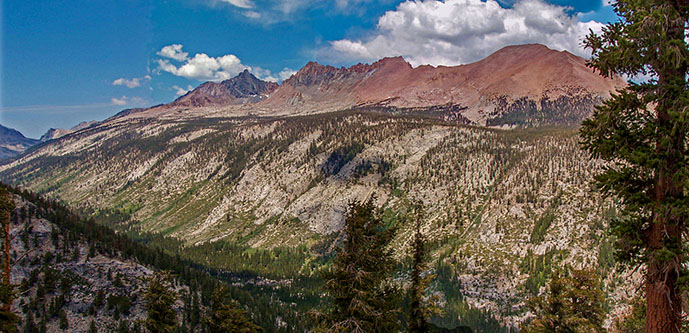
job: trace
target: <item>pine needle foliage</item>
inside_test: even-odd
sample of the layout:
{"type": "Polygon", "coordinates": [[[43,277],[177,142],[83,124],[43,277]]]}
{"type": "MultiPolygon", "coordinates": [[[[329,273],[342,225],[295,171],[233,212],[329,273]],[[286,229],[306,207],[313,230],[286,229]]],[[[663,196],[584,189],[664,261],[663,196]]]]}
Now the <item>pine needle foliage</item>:
{"type": "Polygon", "coordinates": [[[613,3],[614,9],[621,19],[604,27],[601,35],[591,33],[583,43],[593,52],[589,65],[605,76],[620,74],[629,76],[648,75],[652,79],[640,84],[632,83],[615,94],[595,111],[592,118],[584,122],[581,131],[583,145],[592,156],[609,162],[607,168],[596,178],[597,186],[606,194],[620,198],[622,205],[621,215],[610,223],[612,234],[616,236],[619,260],[634,265],[642,265],[646,268],[645,287],[647,316],[645,331],[650,332],[679,332],[681,328],[682,306],[680,290],[689,277],[685,264],[688,258],[687,240],[689,209],[689,156],[687,152],[689,132],[689,90],[687,84],[687,70],[689,66],[689,51],[686,41],[686,29],[689,17],[689,0],[621,0],[613,3]]]}
{"type": "Polygon", "coordinates": [[[559,333],[592,332],[604,332],[602,325],[605,318],[605,312],[602,307],[604,296],[600,286],[600,280],[593,270],[572,270],[569,275],[560,276],[556,273],[550,283],[547,295],[531,300],[529,305],[536,317],[522,330],[527,333],[544,333],[548,332],[559,333]]]}
{"type": "Polygon", "coordinates": [[[426,297],[426,291],[430,284],[435,278],[436,274],[428,274],[428,250],[426,246],[426,239],[421,230],[423,219],[423,206],[417,202],[414,206],[415,229],[410,250],[412,259],[411,276],[411,283],[409,289],[409,298],[410,304],[407,322],[409,332],[429,332],[431,328],[428,322],[431,316],[440,314],[439,310],[435,305],[436,298],[430,297],[426,297]]]}
{"type": "Polygon", "coordinates": [[[231,298],[226,288],[221,285],[213,292],[211,299],[211,304],[210,311],[204,319],[204,322],[207,332],[212,333],[237,332],[238,333],[252,333],[261,331],[261,328],[253,323],[248,319],[245,311],[237,307],[235,303],[231,298]]]}
{"type": "Polygon", "coordinates": [[[10,234],[9,235],[10,218],[11,212],[15,209],[15,205],[9,192],[4,188],[0,187],[0,231],[2,234],[2,253],[5,254],[2,259],[2,277],[0,285],[0,302],[2,305],[0,308],[0,332],[17,332],[16,326],[20,317],[11,310],[11,304],[15,296],[15,286],[11,284],[9,275],[11,266],[9,254],[10,234]]]}
{"type": "Polygon", "coordinates": [[[357,202],[350,202],[344,226],[345,239],[334,261],[331,271],[325,274],[325,287],[332,301],[327,312],[316,314],[318,325],[316,331],[337,332],[396,332],[399,327],[399,292],[390,282],[394,264],[388,246],[394,234],[394,229],[386,229],[382,220],[374,205],[375,199],[373,197],[363,203],[357,202]]]}
{"type": "Polygon", "coordinates": [[[177,315],[173,308],[175,302],[177,297],[176,293],[173,288],[173,278],[171,274],[167,272],[161,271],[155,273],[152,277],[148,279],[148,285],[144,295],[148,317],[145,322],[145,326],[148,331],[153,332],[166,333],[175,331],[177,323],[177,315]]]}

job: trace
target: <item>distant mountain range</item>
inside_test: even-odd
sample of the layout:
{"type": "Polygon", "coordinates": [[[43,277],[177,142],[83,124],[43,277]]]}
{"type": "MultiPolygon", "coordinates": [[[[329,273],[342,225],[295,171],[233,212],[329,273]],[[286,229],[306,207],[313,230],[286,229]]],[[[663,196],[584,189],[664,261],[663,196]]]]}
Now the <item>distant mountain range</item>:
{"type": "MultiPolygon", "coordinates": [[[[179,242],[180,256],[225,271],[296,281],[303,277],[316,276],[342,237],[342,227],[348,202],[375,197],[386,224],[399,229],[391,246],[400,260],[407,254],[413,227],[409,218],[413,202],[422,201],[425,215],[423,227],[439,276],[446,276],[444,304],[458,304],[450,298],[460,294],[463,302],[496,315],[504,325],[517,325],[529,315],[525,300],[546,290],[546,282],[557,267],[599,267],[610,309],[608,319],[613,321],[626,310],[641,278],[614,265],[612,245],[604,232],[618,209],[614,201],[591,190],[590,179],[605,166],[580,149],[576,128],[614,89],[626,85],[621,78],[604,79],[587,67],[585,59],[539,45],[509,46],[476,63],[452,67],[411,66],[401,58],[386,58],[372,64],[340,68],[310,63],[279,85],[260,81],[247,71],[226,82],[206,83],[169,104],[123,111],[104,121],[38,145],[18,159],[0,163],[0,180],[55,198],[94,215],[123,217],[112,224],[119,232],[170,237],[161,242],[179,242]]],[[[446,306],[447,327],[463,315],[446,306]]],[[[302,302],[283,297],[285,304],[302,302]]]]}
{"type": "MultiPolygon", "coordinates": [[[[506,47],[478,62],[453,67],[424,65],[414,68],[401,57],[385,58],[373,63],[338,68],[310,62],[280,85],[260,80],[247,70],[233,78],[220,82],[206,82],[170,103],[146,108],[124,110],[111,119],[127,117],[153,117],[244,116],[248,115],[285,116],[329,112],[348,109],[372,109],[394,113],[413,113],[473,125],[507,127],[529,127],[545,125],[577,126],[613,90],[627,85],[621,77],[604,78],[587,67],[585,60],[566,51],[554,51],[538,43],[506,47]]],[[[70,129],[50,129],[39,140],[27,139],[17,132],[3,131],[0,135],[7,138],[0,148],[0,159],[7,159],[18,155],[33,144],[56,139],[92,125],[96,122],[84,122],[70,129]]]]}
{"type": "Polygon", "coordinates": [[[171,103],[127,113],[133,117],[235,116],[247,115],[289,116],[328,112],[349,109],[376,109],[389,112],[412,112],[481,126],[526,127],[545,125],[578,125],[610,92],[627,85],[621,77],[604,78],[586,66],[586,60],[565,51],[554,51],[538,43],[506,47],[478,62],[453,67],[424,65],[414,68],[401,57],[383,59],[371,64],[359,64],[346,68],[338,68],[310,62],[287,80],[278,85],[260,80],[246,71],[231,79],[219,83],[207,82],[171,103]]]}
{"type": "Polygon", "coordinates": [[[5,160],[17,156],[27,149],[40,141],[35,139],[27,138],[21,133],[19,131],[0,125],[0,160],[5,160]]]}
{"type": "Polygon", "coordinates": [[[14,129],[8,128],[0,125],[0,161],[11,159],[19,155],[31,147],[39,143],[57,139],[66,135],[89,127],[97,123],[96,121],[84,121],[69,129],[51,128],[38,139],[27,138],[20,132],[14,129]]]}
{"type": "Polygon", "coordinates": [[[73,127],[69,129],[54,128],[50,128],[46,133],[41,136],[39,140],[42,142],[57,139],[68,134],[75,132],[82,129],[87,128],[97,123],[97,121],[84,121],[73,127]]]}

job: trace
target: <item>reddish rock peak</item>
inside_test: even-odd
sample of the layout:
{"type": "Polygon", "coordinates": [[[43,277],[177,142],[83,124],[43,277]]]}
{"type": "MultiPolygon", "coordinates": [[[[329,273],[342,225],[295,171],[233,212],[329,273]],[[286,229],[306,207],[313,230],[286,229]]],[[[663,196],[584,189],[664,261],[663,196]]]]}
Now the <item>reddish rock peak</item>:
{"type": "Polygon", "coordinates": [[[375,67],[392,66],[398,66],[407,67],[411,68],[412,66],[407,62],[406,62],[402,56],[398,56],[394,57],[386,57],[377,61],[371,65],[375,67]]]}

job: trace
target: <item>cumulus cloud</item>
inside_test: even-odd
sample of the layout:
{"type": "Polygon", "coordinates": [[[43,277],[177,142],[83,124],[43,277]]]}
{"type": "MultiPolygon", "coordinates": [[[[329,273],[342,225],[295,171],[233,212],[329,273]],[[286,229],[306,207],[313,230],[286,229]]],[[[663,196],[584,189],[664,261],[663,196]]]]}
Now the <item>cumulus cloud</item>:
{"type": "Polygon", "coordinates": [[[278,73],[278,76],[281,81],[288,79],[290,77],[296,73],[297,73],[297,71],[289,68],[284,68],[283,70],[278,73]]]}
{"type": "Polygon", "coordinates": [[[260,67],[250,67],[249,69],[251,73],[261,80],[273,82],[280,82],[287,79],[292,75],[298,71],[289,68],[285,68],[278,73],[274,73],[267,69],[264,69],[260,67]]]}
{"type": "Polygon", "coordinates": [[[177,96],[181,96],[187,93],[193,89],[194,88],[190,85],[188,85],[186,89],[184,88],[182,88],[176,85],[172,85],[174,86],[170,89],[177,91],[175,92],[177,96]]]}
{"type": "Polygon", "coordinates": [[[111,98],[111,104],[120,106],[127,105],[142,105],[146,103],[146,101],[140,97],[131,97],[123,96],[120,98],[114,98],[116,97],[111,98]]]}
{"type": "MultiPolygon", "coordinates": [[[[156,59],[158,66],[155,72],[167,72],[180,77],[202,81],[222,81],[233,77],[245,70],[249,70],[257,77],[263,80],[277,82],[284,80],[296,72],[290,68],[285,68],[278,73],[272,73],[270,70],[259,67],[253,67],[242,64],[241,60],[237,56],[230,54],[217,57],[211,57],[204,53],[197,53],[190,59],[187,53],[182,51],[182,44],[173,44],[162,48],[157,54],[169,59],[156,59]],[[170,61],[172,55],[178,55],[184,54],[183,63],[178,66],[174,64],[170,61]]],[[[175,86],[179,95],[184,89],[175,86]]]]}
{"type": "Polygon", "coordinates": [[[564,50],[583,56],[588,56],[587,51],[582,48],[581,41],[590,29],[597,32],[601,31],[603,24],[595,21],[583,22],[569,13],[568,8],[547,3],[541,0],[519,0],[510,8],[504,8],[495,0],[425,0],[403,2],[395,10],[389,11],[379,18],[376,28],[367,38],[357,39],[346,39],[331,41],[329,46],[318,53],[327,57],[334,52],[339,60],[375,60],[383,57],[402,55],[415,67],[422,64],[443,65],[457,65],[479,60],[505,46],[528,43],[541,43],[555,49],[564,50]]]}
{"type": "Polygon", "coordinates": [[[148,75],[146,75],[146,76],[138,78],[127,79],[125,78],[119,78],[113,81],[111,85],[121,85],[125,86],[129,88],[135,88],[140,86],[142,81],[150,80],[152,78],[148,75]]]}
{"type": "Polygon", "coordinates": [[[157,54],[157,55],[175,60],[180,61],[184,61],[188,59],[188,52],[182,52],[183,45],[179,44],[173,44],[163,47],[157,54]]]}
{"type": "Polygon", "coordinates": [[[120,97],[122,98],[114,98],[116,97],[111,98],[111,101],[113,105],[126,105],[127,103],[127,97],[125,96],[120,97]]]}
{"type": "Polygon", "coordinates": [[[158,55],[184,62],[179,66],[173,64],[167,59],[157,59],[158,70],[168,72],[176,76],[205,81],[220,81],[228,79],[249,68],[242,64],[240,59],[234,55],[230,54],[217,57],[211,57],[204,53],[196,53],[193,58],[189,58],[187,53],[182,51],[182,44],[173,44],[162,48],[158,55]]]}

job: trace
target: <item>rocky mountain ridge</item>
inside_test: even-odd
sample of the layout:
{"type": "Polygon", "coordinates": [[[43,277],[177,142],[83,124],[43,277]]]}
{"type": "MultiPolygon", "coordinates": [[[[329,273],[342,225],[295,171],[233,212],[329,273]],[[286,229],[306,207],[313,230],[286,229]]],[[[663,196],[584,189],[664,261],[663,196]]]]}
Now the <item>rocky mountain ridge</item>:
{"type": "MultiPolygon", "coordinates": [[[[593,108],[617,89],[626,85],[622,77],[604,78],[586,66],[586,60],[565,51],[556,51],[539,44],[507,46],[478,62],[457,66],[434,66],[425,65],[414,68],[401,57],[385,58],[371,64],[359,64],[349,67],[337,67],[310,62],[280,85],[266,83],[265,89],[252,90],[251,96],[262,98],[248,98],[229,90],[221,83],[208,82],[172,103],[136,112],[133,117],[154,118],[252,116],[293,116],[353,109],[377,109],[387,112],[400,113],[411,112],[429,115],[445,120],[458,119],[471,125],[506,127],[530,127],[546,125],[576,126],[592,112],[593,108]]],[[[246,72],[231,80],[243,82],[252,74],[246,72]]],[[[250,82],[260,82],[255,78],[250,82]]]]}
{"type": "Polygon", "coordinates": [[[51,128],[39,138],[39,142],[45,142],[51,140],[57,139],[68,134],[87,128],[93,125],[99,123],[96,121],[84,121],[80,123],[69,129],[55,128],[51,128]]]}
{"type": "Polygon", "coordinates": [[[27,138],[21,133],[19,131],[0,125],[0,161],[10,159],[20,154],[40,141],[38,140],[27,138]]]}
{"type": "Polygon", "coordinates": [[[191,107],[214,106],[222,106],[238,104],[256,103],[264,99],[277,88],[277,83],[263,81],[257,78],[246,69],[235,77],[218,83],[212,82],[206,82],[170,103],[169,105],[173,107],[191,107]]]}

